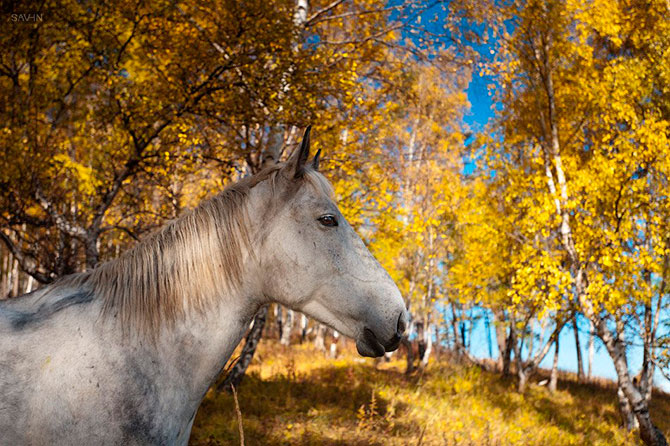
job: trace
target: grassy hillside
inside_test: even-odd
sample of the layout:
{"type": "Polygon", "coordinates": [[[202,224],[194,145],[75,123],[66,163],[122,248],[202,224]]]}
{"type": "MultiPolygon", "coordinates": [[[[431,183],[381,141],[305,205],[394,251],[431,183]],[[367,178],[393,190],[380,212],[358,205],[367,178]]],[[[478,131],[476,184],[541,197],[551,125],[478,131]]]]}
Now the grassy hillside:
{"type": "MultiPolygon", "coordinates": [[[[410,377],[403,376],[403,361],[378,364],[373,360],[361,358],[346,350],[338,360],[332,360],[307,345],[284,348],[272,341],[265,341],[257,352],[262,360],[254,363],[238,391],[246,445],[550,445],[640,445],[635,435],[626,435],[619,427],[615,390],[610,383],[578,384],[567,377],[559,383],[559,391],[552,396],[545,387],[531,385],[524,396],[515,392],[515,382],[470,366],[455,365],[447,362],[431,363],[426,371],[410,377]]],[[[192,445],[217,445],[240,444],[233,396],[209,391],[197,415],[191,439],[192,445]]],[[[670,396],[656,394],[652,409],[655,420],[667,435],[670,431],[670,396]]]]}

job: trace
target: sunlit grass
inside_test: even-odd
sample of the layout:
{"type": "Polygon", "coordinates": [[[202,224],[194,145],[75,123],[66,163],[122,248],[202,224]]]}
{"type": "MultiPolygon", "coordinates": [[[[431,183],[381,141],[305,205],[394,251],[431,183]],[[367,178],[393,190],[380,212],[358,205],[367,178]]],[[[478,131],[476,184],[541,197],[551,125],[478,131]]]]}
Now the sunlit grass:
{"type": "MultiPolygon", "coordinates": [[[[430,364],[427,370],[410,377],[404,376],[404,360],[375,364],[375,360],[358,358],[352,351],[345,351],[340,359],[332,360],[307,345],[284,348],[272,341],[265,341],[258,350],[261,361],[255,361],[238,391],[247,445],[635,445],[640,444],[635,434],[628,435],[620,429],[614,388],[605,384],[579,384],[570,380],[559,381],[559,391],[552,396],[545,387],[530,385],[525,396],[515,392],[515,382],[472,366],[457,365],[446,361],[430,364]]],[[[198,445],[240,444],[233,396],[210,391],[203,402],[194,425],[191,444],[198,445]]],[[[670,397],[657,395],[651,409],[655,419],[666,434],[670,427],[670,397]]]]}

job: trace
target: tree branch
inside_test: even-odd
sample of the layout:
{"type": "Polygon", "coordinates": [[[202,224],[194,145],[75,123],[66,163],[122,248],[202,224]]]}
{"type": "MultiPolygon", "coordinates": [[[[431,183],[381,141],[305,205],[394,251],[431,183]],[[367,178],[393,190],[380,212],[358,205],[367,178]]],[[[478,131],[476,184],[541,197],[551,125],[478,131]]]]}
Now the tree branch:
{"type": "Polygon", "coordinates": [[[87,231],[83,228],[66,220],[62,215],[54,210],[51,204],[42,193],[39,188],[35,191],[35,196],[40,205],[47,213],[55,223],[58,229],[71,236],[76,238],[83,239],[87,237],[87,231]]]}
{"type": "Polygon", "coordinates": [[[55,275],[39,270],[35,267],[30,266],[30,261],[26,258],[18,247],[16,247],[11,238],[2,231],[0,231],[0,238],[13,256],[19,263],[21,270],[33,277],[39,282],[43,284],[51,283],[56,279],[55,275]]]}

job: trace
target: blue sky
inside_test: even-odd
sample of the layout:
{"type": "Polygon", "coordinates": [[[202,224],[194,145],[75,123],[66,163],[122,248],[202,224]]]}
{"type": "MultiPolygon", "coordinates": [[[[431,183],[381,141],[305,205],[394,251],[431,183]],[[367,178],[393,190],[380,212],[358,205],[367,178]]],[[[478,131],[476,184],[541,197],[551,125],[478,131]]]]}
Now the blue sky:
{"type": "MultiPolygon", "coordinates": [[[[473,134],[466,142],[466,146],[474,141],[476,133],[483,131],[486,124],[494,116],[492,96],[487,86],[493,82],[491,78],[479,76],[477,73],[474,73],[467,90],[468,99],[470,104],[470,111],[465,117],[465,122],[473,134]]],[[[464,174],[470,174],[475,168],[475,164],[470,160],[466,160],[464,168],[464,174]]]]}
{"type": "Polygon", "coordinates": [[[492,108],[493,104],[491,96],[487,86],[494,81],[488,76],[481,76],[477,73],[474,73],[471,80],[467,91],[468,99],[470,103],[470,113],[465,117],[465,121],[472,131],[476,132],[482,130],[489,119],[493,117],[493,113],[492,108]]]}

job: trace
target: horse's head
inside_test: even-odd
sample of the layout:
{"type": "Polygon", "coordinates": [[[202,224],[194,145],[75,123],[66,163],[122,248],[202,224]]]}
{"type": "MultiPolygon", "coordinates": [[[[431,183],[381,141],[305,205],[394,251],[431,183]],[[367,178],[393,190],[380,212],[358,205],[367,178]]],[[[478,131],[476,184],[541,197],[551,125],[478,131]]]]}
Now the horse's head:
{"type": "Polygon", "coordinates": [[[372,255],[359,237],[343,216],[333,200],[331,186],[318,171],[319,152],[309,164],[309,128],[299,150],[295,151],[276,176],[275,195],[283,202],[271,219],[271,227],[267,227],[263,241],[261,261],[265,295],[288,307],[304,313],[355,339],[358,351],[363,356],[380,356],[397,348],[407,325],[408,314],[399,290],[388,274],[372,255]]]}

